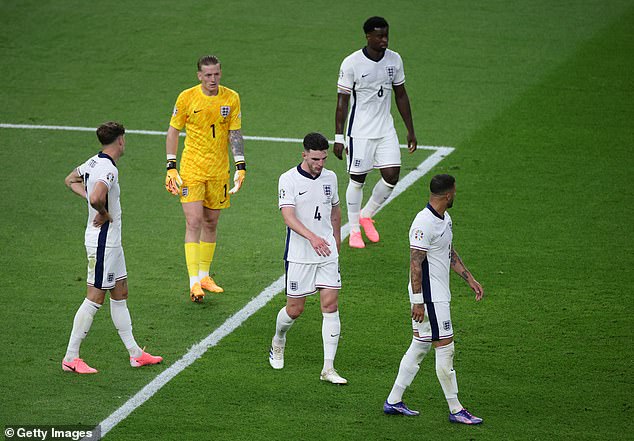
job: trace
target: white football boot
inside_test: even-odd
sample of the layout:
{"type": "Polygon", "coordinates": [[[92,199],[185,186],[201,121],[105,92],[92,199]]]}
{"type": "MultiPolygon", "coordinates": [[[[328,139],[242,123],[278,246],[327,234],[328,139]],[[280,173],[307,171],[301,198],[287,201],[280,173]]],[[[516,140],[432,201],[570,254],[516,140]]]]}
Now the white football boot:
{"type": "Polygon", "coordinates": [[[269,363],[273,369],[282,369],[284,366],[284,352],[285,346],[276,345],[273,340],[269,352],[269,363]]]}
{"type": "Polygon", "coordinates": [[[334,368],[332,368],[322,372],[321,371],[320,380],[329,382],[334,384],[343,385],[348,383],[346,379],[340,376],[334,368]]]}

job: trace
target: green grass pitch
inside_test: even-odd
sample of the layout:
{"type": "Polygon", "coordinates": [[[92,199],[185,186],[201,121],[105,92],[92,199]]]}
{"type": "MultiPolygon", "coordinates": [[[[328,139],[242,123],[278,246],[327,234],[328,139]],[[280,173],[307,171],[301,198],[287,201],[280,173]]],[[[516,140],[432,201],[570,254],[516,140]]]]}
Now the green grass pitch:
{"type": "MultiPolygon", "coordinates": [[[[419,144],[452,146],[457,149],[376,216],[383,241],[367,250],[342,250],[341,338],[335,366],[351,383],[346,387],[331,387],[318,381],[322,355],[318,299],[309,299],[305,313],[289,332],[284,371],[272,371],[266,361],[276,313],[285,301],[281,293],[110,431],[105,439],[324,440],[392,440],[433,438],[447,440],[611,440],[632,439],[633,339],[634,196],[632,173],[634,102],[634,3],[630,0],[514,1],[272,2],[87,2],[64,0],[53,2],[0,2],[0,123],[94,127],[108,119],[120,120],[129,129],[166,130],[177,93],[195,83],[195,60],[204,53],[216,53],[223,62],[223,84],[241,92],[244,135],[298,138],[313,130],[333,138],[337,72],[342,58],[365,43],[360,25],[369,15],[385,15],[391,26],[390,47],[402,54],[419,144]],[[452,275],[457,370],[461,402],[486,422],[478,428],[448,424],[447,409],[429,354],[404,400],[422,416],[408,419],[383,416],[381,409],[410,338],[407,295],[408,227],[426,201],[429,176],[439,172],[455,174],[459,189],[453,210],[454,244],[487,293],[478,305],[464,283],[452,275]]],[[[0,336],[0,424],[98,424],[283,274],[284,227],[276,205],[277,176],[300,161],[300,145],[278,142],[246,141],[247,181],[220,220],[217,255],[212,269],[226,292],[196,306],[189,301],[183,248],[184,220],[179,204],[164,191],[164,137],[129,134],[126,154],[120,162],[125,247],[135,338],[151,352],[165,356],[164,365],[132,370],[105,306],[97,315],[81,355],[101,373],[87,377],[64,374],[60,367],[75,311],[85,294],[84,203],[65,189],[62,178],[99,147],[92,133],[0,128],[3,171],[0,175],[0,336]]],[[[404,151],[402,177],[432,153],[423,149],[410,156],[404,151]]],[[[326,166],[338,172],[342,201],[347,184],[343,164],[331,155],[326,166]]],[[[401,143],[406,138],[402,121],[394,114],[401,143]]]]}

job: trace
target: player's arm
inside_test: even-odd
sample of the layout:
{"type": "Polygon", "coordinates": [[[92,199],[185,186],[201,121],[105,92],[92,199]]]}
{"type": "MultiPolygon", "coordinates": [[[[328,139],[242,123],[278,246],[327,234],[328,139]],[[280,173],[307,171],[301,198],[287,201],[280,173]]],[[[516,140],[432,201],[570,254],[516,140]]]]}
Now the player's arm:
{"type": "Polygon", "coordinates": [[[410,248],[410,282],[412,290],[412,294],[410,296],[410,302],[412,305],[412,319],[418,322],[422,322],[424,318],[424,314],[425,310],[423,301],[422,284],[422,264],[426,258],[426,251],[414,248],[410,248]]]}
{"type": "Polygon", "coordinates": [[[394,87],[396,104],[399,112],[405,124],[407,131],[407,139],[409,152],[412,153],[417,149],[417,141],[414,129],[409,98],[404,83],[394,87]]]}
{"type": "Polygon", "coordinates": [[[246,174],[246,166],[244,154],[244,140],[240,129],[229,131],[229,139],[230,145],[234,159],[236,170],[234,176],[234,187],[229,190],[229,194],[235,194],[241,187],[244,181],[246,174]]]}
{"type": "Polygon", "coordinates": [[[180,131],[172,126],[170,125],[168,129],[166,140],[166,148],[167,166],[166,164],[167,171],[165,183],[166,190],[174,195],[178,195],[182,184],[182,180],[177,170],[176,161],[180,131]]]}
{"type": "Polygon", "coordinates": [[[294,207],[285,206],[281,208],[281,212],[286,225],[295,232],[308,240],[315,251],[320,256],[329,256],[331,253],[329,243],[324,239],[316,235],[303,224],[296,216],[294,207]]]}
{"type": "Polygon", "coordinates": [[[111,222],[112,220],[106,208],[107,198],[109,189],[105,183],[101,181],[97,181],[91,193],[89,202],[94,209],[98,212],[92,224],[96,227],[99,227],[108,221],[111,222]]]}
{"type": "Polygon", "coordinates": [[[484,293],[483,288],[479,282],[477,282],[462,261],[462,260],[454,248],[452,246],[451,255],[451,268],[467,282],[471,288],[476,294],[476,301],[482,300],[484,293]]]}
{"type": "Polygon", "coordinates": [[[343,159],[343,151],[345,147],[344,142],[345,144],[344,132],[345,122],[348,111],[350,96],[349,92],[338,89],[337,102],[335,120],[335,142],[333,148],[333,152],[338,159],[343,159]]]}
{"type": "Polygon", "coordinates": [[[86,197],[84,178],[78,172],[75,168],[65,179],[65,184],[72,192],[85,199],[86,197]]]}
{"type": "Polygon", "coordinates": [[[340,252],[341,236],[341,212],[340,205],[332,206],[331,213],[331,222],[336,243],[337,249],[340,252]]]}

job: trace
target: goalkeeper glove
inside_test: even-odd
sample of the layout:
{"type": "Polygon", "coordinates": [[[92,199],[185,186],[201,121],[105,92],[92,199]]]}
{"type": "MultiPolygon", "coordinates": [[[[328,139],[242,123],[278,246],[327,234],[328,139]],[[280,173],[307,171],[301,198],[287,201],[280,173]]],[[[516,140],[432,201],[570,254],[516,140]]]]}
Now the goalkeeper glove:
{"type": "Polygon", "coordinates": [[[176,160],[167,160],[167,173],[165,181],[165,187],[167,191],[174,195],[178,195],[180,191],[180,188],[183,182],[176,168],[176,160]]]}
{"type": "Polygon", "coordinates": [[[229,190],[229,194],[233,194],[237,193],[240,189],[242,185],[246,175],[246,163],[242,160],[237,162],[236,163],[236,170],[234,176],[234,186],[229,190]]]}

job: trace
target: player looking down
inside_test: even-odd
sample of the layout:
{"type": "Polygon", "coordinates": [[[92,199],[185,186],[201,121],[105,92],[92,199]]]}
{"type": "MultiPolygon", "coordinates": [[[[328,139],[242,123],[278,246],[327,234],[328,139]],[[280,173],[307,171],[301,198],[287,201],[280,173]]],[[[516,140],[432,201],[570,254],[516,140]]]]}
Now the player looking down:
{"type": "Polygon", "coordinates": [[[221,85],[221,64],[217,57],[210,55],[201,57],[197,64],[199,84],[180,93],[175,104],[166,139],[167,173],[165,184],[167,190],[174,195],[179,195],[186,221],[185,244],[185,254],[190,286],[191,301],[201,302],[205,295],[204,290],[216,293],[225,291],[208,275],[215,254],[218,222],[221,210],[230,207],[230,196],[241,188],[246,174],[243,137],[241,131],[241,118],[240,99],[238,93],[221,85]],[[179,173],[176,163],[179,133],[184,128],[186,132],[179,173]],[[234,185],[228,190],[230,172],[228,150],[230,144],[235,164],[234,185]]]}

